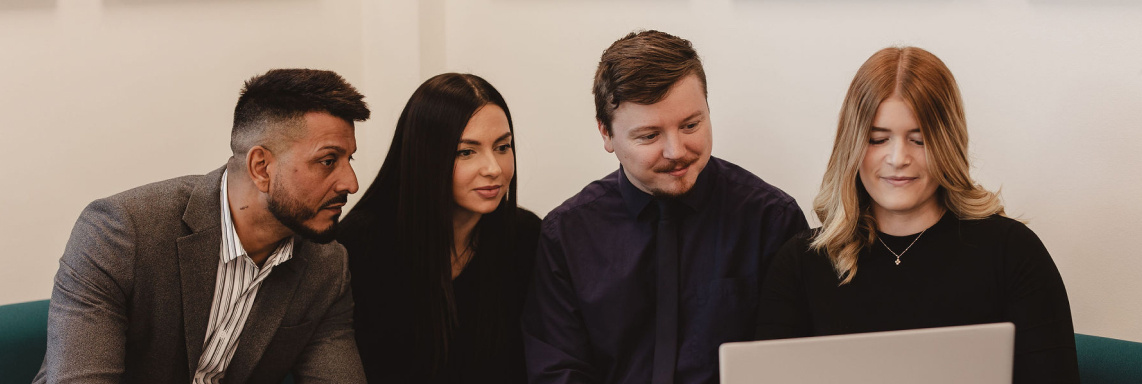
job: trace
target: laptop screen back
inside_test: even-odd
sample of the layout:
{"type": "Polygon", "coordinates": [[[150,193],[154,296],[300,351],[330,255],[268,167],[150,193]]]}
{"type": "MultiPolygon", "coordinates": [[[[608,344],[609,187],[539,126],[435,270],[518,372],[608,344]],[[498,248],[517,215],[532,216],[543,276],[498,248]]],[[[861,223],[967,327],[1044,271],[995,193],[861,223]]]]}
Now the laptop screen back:
{"type": "Polygon", "coordinates": [[[719,348],[721,384],[770,383],[867,383],[890,384],[918,383],[937,384],[949,383],[1006,384],[1011,383],[1014,345],[1014,325],[1010,323],[989,324],[815,337],[762,341],[725,343],[719,348]]]}

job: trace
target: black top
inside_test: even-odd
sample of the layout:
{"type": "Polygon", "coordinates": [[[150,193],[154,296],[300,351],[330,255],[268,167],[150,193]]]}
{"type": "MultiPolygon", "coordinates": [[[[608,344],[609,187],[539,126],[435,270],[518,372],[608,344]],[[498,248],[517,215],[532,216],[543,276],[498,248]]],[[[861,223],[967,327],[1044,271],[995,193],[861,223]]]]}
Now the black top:
{"type": "MultiPolygon", "coordinates": [[[[1012,321],[1016,327],[1014,373],[1014,383],[1078,383],[1074,334],[1067,296],[1060,274],[1040,239],[1022,223],[1005,217],[995,216],[980,220],[960,220],[948,212],[937,223],[928,229],[900,259],[901,263],[878,241],[859,255],[856,274],[850,283],[841,286],[826,254],[808,252],[811,232],[800,234],[783,247],[770,270],[762,291],[760,337],[770,339],[937,327],[1012,321]]],[[[900,237],[877,233],[893,251],[901,252],[916,238],[916,234],[900,237]]]]}
{"type": "MultiPolygon", "coordinates": [[[[525,305],[523,323],[529,375],[533,383],[647,383],[651,380],[655,333],[655,205],[652,197],[633,186],[621,169],[591,184],[550,213],[542,224],[534,288],[525,305]]],[[[679,227],[679,348],[676,373],[677,384],[718,382],[717,348],[722,342],[750,340],[754,337],[759,281],[773,254],[793,235],[809,227],[794,199],[742,168],[712,157],[689,194],[678,199],[689,213],[682,216],[679,227]]]]}
{"type": "Polygon", "coordinates": [[[454,298],[458,323],[450,340],[447,362],[438,375],[430,379],[431,360],[421,353],[431,340],[417,340],[416,330],[418,319],[413,312],[412,296],[407,293],[412,262],[410,257],[392,253],[392,245],[397,231],[391,219],[382,219],[366,214],[348,216],[337,239],[347,248],[355,308],[354,323],[357,342],[368,381],[375,383],[526,383],[522,346],[518,330],[520,310],[533,267],[540,220],[535,214],[520,207],[516,213],[516,246],[512,261],[504,269],[490,268],[490,258],[502,257],[478,251],[453,283],[454,298]],[[477,299],[482,289],[503,289],[501,309],[491,310],[481,307],[477,299]],[[482,321],[500,324],[502,331],[498,332],[486,326],[476,326],[482,321]]]}

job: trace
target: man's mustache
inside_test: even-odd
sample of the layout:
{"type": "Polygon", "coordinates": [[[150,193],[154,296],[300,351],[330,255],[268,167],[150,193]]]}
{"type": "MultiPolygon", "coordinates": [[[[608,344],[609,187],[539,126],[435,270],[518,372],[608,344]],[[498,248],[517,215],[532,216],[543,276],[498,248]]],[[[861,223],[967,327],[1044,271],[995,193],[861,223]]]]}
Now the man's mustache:
{"type": "Polygon", "coordinates": [[[670,172],[676,169],[688,167],[697,161],[699,157],[692,157],[694,158],[675,160],[670,160],[664,165],[655,167],[652,169],[654,172],[663,173],[670,172]]]}
{"type": "Polygon", "coordinates": [[[340,195],[329,200],[322,205],[322,209],[333,205],[340,204],[347,204],[347,194],[344,195],[340,195]]]}

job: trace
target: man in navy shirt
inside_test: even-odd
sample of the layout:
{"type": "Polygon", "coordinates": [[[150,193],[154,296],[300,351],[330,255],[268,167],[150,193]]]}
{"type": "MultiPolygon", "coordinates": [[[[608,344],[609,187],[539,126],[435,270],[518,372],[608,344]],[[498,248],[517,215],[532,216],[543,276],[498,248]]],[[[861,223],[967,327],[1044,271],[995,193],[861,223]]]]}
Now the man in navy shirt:
{"type": "Polygon", "coordinates": [[[706,97],[706,80],[700,59],[688,41],[659,31],[643,31],[620,39],[603,53],[594,81],[596,116],[605,150],[615,154],[621,164],[619,170],[591,184],[547,215],[542,226],[534,284],[524,308],[523,328],[529,378],[532,383],[718,383],[717,349],[720,343],[753,339],[756,330],[758,291],[771,257],[787,239],[809,227],[802,212],[792,197],[732,163],[711,156],[712,128],[706,97]]]}

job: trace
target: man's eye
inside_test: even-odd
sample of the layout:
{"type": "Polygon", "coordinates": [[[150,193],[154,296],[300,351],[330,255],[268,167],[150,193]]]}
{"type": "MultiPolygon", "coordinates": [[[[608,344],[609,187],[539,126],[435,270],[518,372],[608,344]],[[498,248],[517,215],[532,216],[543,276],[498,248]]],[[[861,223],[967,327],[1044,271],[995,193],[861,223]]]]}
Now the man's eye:
{"type": "Polygon", "coordinates": [[[505,152],[511,149],[513,145],[509,144],[504,144],[499,146],[495,149],[500,152],[505,152]]]}
{"type": "Polygon", "coordinates": [[[694,123],[687,124],[685,128],[688,129],[695,129],[698,125],[699,124],[698,122],[694,122],[694,123]]]}
{"type": "Polygon", "coordinates": [[[650,134],[644,135],[642,138],[645,140],[651,140],[659,136],[659,133],[652,133],[650,134]]]}
{"type": "Polygon", "coordinates": [[[320,163],[326,166],[330,166],[334,164],[335,163],[335,159],[325,159],[327,160],[322,160],[320,163]]]}

